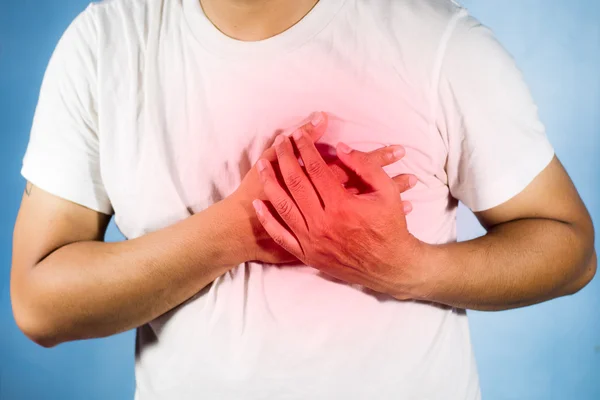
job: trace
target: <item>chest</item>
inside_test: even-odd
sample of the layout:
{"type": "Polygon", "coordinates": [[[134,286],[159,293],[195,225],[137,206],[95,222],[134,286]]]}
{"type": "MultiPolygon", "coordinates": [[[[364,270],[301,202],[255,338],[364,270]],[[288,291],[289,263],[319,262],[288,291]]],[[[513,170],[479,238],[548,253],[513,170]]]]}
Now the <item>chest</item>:
{"type": "Polygon", "coordinates": [[[440,138],[433,132],[422,93],[401,78],[391,64],[372,65],[369,59],[336,57],[313,50],[311,60],[301,55],[268,63],[203,63],[201,58],[191,51],[184,59],[175,56],[158,58],[147,63],[138,79],[124,79],[121,88],[113,93],[102,135],[102,174],[120,228],[127,237],[135,237],[169,225],[205,208],[233,192],[276,134],[289,131],[300,124],[315,110],[327,112],[330,118],[329,130],[321,140],[323,149],[332,148],[341,140],[360,150],[370,151],[388,144],[402,144],[407,150],[406,158],[385,169],[391,176],[407,172],[416,174],[427,188],[440,186],[446,151],[440,138]]]}

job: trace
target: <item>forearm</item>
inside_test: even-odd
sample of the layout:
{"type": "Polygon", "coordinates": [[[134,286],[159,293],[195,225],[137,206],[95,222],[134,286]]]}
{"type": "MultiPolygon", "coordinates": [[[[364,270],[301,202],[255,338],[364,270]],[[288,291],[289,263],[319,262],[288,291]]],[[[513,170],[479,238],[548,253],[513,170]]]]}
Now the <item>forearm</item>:
{"type": "Polygon", "coordinates": [[[172,226],[136,239],[115,243],[91,242],[79,242],[67,245],[55,251],[29,271],[29,278],[22,280],[26,284],[23,308],[33,332],[37,332],[44,344],[53,345],[66,341],[107,336],[137,327],[154,319],[185,301],[232,267],[245,260],[237,222],[230,216],[224,218],[226,211],[222,203],[217,203],[208,209],[172,226]]]}
{"type": "Polygon", "coordinates": [[[524,219],[499,225],[488,232],[485,236],[469,241],[437,246],[426,246],[422,253],[420,268],[427,273],[426,283],[421,286],[417,295],[420,299],[445,304],[455,307],[490,311],[515,308],[534,304],[554,298],[574,293],[586,285],[595,273],[596,261],[592,239],[574,225],[551,220],[537,219],[524,219]]]}

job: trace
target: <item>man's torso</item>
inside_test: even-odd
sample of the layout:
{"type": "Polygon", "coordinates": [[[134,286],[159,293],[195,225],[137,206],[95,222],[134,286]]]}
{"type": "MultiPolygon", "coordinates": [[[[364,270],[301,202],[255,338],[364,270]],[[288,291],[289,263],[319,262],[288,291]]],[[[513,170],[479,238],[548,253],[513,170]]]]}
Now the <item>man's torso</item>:
{"type": "MultiPolygon", "coordinates": [[[[330,114],[330,126],[320,145],[325,151],[341,140],[360,150],[372,150],[387,144],[401,144],[408,150],[405,159],[385,169],[391,176],[409,172],[419,177],[419,184],[403,196],[415,209],[407,218],[409,231],[429,244],[455,241],[455,200],[450,196],[444,171],[448,148],[432,117],[433,76],[439,45],[448,22],[460,11],[450,1],[321,1],[305,19],[281,36],[257,45],[235,42],[211,32],[194,0],[114,1],[92,7],[99,29],[98,102],[100,150],[102,176],[119,228],[129,240],[175,223],[232,193],[278,131],[296,126],[314,110],[330,114]]],[[[249,263],[233,269],[181,306],[138,330],[137,398],[301,399],[373,398],[408,399],[476,399],[479,391],[466,317],[463,311],[415,302],[401,302],[329,279],[308,266],[286,267],[249,263]]]]}

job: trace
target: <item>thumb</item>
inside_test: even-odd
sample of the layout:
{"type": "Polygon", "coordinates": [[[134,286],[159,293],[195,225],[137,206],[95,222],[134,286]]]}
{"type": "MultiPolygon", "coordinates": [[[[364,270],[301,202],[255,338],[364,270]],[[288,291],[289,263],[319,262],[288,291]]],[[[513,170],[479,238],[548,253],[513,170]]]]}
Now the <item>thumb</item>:
{"type": "Polygon", "coordinates": [[[383,169],[381,166],[377,165],[370,160],[367,153],[351,149],[349,146],[342,142],[340,142],[336,148],[338,157],[342,163],[350,169],[365,183],[370,186],[375,192],[385,192],[395,188],[395,184],[383,169]]]}

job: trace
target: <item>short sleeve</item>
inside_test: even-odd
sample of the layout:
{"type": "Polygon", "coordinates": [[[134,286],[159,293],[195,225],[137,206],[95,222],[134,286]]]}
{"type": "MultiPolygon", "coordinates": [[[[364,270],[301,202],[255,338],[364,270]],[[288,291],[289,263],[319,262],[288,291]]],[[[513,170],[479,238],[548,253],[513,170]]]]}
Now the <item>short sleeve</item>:
{"type": "Polygon", "coordinates": [[[99,212],[110,215],[113,211],[103,184],[100,167],[97,103],[97,31],[91,13],[92,5],[74,20],[63,35],[53,53],[45,73],[34,118],[30,137],[21,172],[24,178],[47,192],[99,212]]]}
{"type": "Polygon", "coordinates": [[[514,60],[495,38],[492,32],[466,13],[457,17],[449,27],[447,41],[443,45],[437,85],[439,105],[435,113],[437,127],[444,137],[447,144],[448,155],[446,169],[449,189],[452,195],[474,211],[483,211],[504,203],[524,190],[550,162],[554,155],[554,150],[547,138],[544,125],[540,121],[537,108],[521,73],[514,60]]]}

